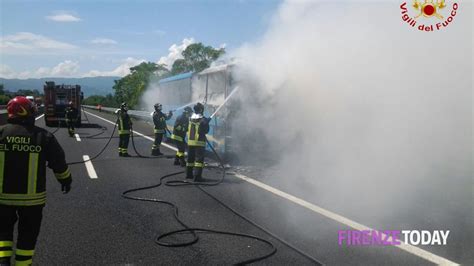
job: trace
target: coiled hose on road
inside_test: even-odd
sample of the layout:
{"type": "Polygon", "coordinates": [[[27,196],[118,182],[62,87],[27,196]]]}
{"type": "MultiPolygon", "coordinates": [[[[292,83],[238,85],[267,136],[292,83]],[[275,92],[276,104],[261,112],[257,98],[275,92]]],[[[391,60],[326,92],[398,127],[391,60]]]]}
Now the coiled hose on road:
{"type": "MultiPolygon", "coordinates": [[[[202,228],[195,228],[187,226],[179,217],[178,207],[172,202],[160,199],[134,196],[128,195],[131,193],[160,187],[165,179],[183,174],[185,171],[179,171],[162,176],[157,184],[149,186],[130,189],[123,192],[122,197],[126,199],[138,201],[153,202],[163,204],[172,207],[175,220],[183,227],[183,229],[175,230],[159,235],[155,239],[155,243],[161,246],[170,247],[181,247],[193,245],[199,241],[198,233],[209,233],[241,237],[259,241],[267,245],[271,250],[260,256],[235,263],[235,265],[244,265],[263,260],[275,254],[277,249],[272,242],[254,235],[202,228]],[[173,235],[184,233],[189,232],[193,238],[189,241],[174,243],[164,241],[164,239],[173,235]]],[[[233,213],[272,237],[278,240],[283,244],[305,257],[317,265],[323,265],[320,261],[290,244],[251,220],[226,204],[205,190],[204,187],[209,186],[217,186],[223,182],[227,173],[223,161],[210,143],[206,139],[206,142],[217,159],[222,172],[221,178],[219,180],[207,182],[198,182],[182,180],[171,180],[164,183],[167,186],[173,187],[186,186],[194,186],[221,205],[233,213]]],[[[107,142],[99,152],[88,160],[68,163],[68,165],[81,164],[87,161],[93,161],[103,153],[110,143],[117,127],[117,121],[107,142]]],[[[163,158],[161,157],[154,157],[144,156],[139,153],[136,148],[132,128],[131,132],[132,136],[132,145],[135,152],[140,158],[163,158]]]]}
{"type": "MultiPolygon", "coordinates": [[[[140,187],[127,190],[122,193],[122,197],[132,200],[158,203],[170,206],[173,210],[173,215],[176,221],[185,228],[179,230],[175,230],[159,235],[155,239],[155,243],[161,246],[170,247],[181,247],[193,245],[199,241],[198,233],[209,233],[234,236],[257,240],[264,243],[270,247],[270,251],[260,256],[235,263],[235,265],[244,265],[263,260],[273,255],[277,252],[277,248],[269,241],[254,235],[224,231],[215,230],[204,228],[192,228],[185,224],[180,218],[178,208],[174,203],[162,199],[133,196],[129,195],[131,193],[160,187],[165,179],[183,174],[185,171],[180,171],[161,176],[158,183],[154,185],[144,187],[140,187]],[[180,234],[188,231],[193,236],[191,240],[183,242],[172,243],[163,241],[165,238],[176,234],[180,234]]],[[[323,265],[321,262],[272,233],[232,208],[205,190],[204,187],[209,186],[217,186],[223,182],[227,173],[223,161],[208,140],[205,141],[218,161],[219,165],[222,170],[222,174],[219,180],[207,182],[198,182],[183,180],[172,180],[164,182],[165,186],[175,187],[184,186],[195,186],[212,199],[236,215],[282,243],[308,259],[317,265],[323,265]]],[[[132,132],[132,144],[137,154],[139,154],[136,150],[133,137],[133,129],[132,132]]]]}
{"type": "MultiPolygon", "coordinates": [[[[115,123],[111,134],[106,143],[100,151],[95,155],[87,160],[84,160],[66,163],[69,165],[81,164],[86,162],[88,161],[92,161],[99,157],[106,149],[110,143],[113,138],[115,131],[117,127],[117,123],[115,123]]],[[[106,127],[101,127],[102,131],[99,133],[91,136],[85,137],[88,138],[93,138],[104,133],[107,129],[106,127]]],[[[84,113],[87,121],[90,123],[85,111],[82,108],[82,110],[84,113]]]]}

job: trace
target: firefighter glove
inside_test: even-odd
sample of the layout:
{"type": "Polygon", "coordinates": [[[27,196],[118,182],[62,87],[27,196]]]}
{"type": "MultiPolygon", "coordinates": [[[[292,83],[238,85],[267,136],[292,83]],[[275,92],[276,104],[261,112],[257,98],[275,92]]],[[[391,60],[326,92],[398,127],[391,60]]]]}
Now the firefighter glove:
{"type": "Polygon", "coordinates": [[[63,193],[63,194],[67,194],[71,189],[72,178],[70,177],[68,178],[60,181],[61,185],[61,189],[63,193]]]}

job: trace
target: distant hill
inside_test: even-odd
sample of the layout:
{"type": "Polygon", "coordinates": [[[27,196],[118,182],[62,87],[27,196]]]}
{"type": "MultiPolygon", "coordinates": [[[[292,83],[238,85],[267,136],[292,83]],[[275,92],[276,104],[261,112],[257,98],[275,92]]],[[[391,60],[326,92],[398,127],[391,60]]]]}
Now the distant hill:
{"type": "Polygon", "coordinates": [[[53,81],[57,84],[76,85],[80,85],[83,92],[86,97],[92,95],[105,95],[114,92],[112,88],[114,84],[114,80],[120,79],[120,77],[114,77],[109,76],[105,77],[95,77],[73,78],[49,78],[27,79],[10,79],[0,78],[0,84],[3,84],[5,89],[14,92],[21,89],[25,89],[32,90],[36,89],[42,92],[43,90],[43,86],[46,81],[53,81]]]}

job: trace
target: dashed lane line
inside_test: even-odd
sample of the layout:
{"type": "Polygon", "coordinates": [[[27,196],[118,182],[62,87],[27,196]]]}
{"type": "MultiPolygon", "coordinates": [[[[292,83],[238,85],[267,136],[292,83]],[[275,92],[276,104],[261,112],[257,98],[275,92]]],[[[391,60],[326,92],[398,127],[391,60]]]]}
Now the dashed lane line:
{"type": "MultiPolygon", "coordinates": [[[[369,227],[351,220],[347,218],[308,202],[304,200],[282,191],[274,188],[268,185],[256,180],[240,174],[235,174],[236,177],[274,194],[278,196],[286,199],[294,203],[312,211],[320,214],[326,217],[345,225],[360,231],[366,230],[371,231],[376,230],[369,227]]],[[[423,249],[404,243],[395,246],[407,252],[439,265],[459,265],[454,262],[429,252],[423,249]]],[[[381,236],[391,242],[393,241],[392,237],[389,237],[385,234],[381,234],[381,236]]]]}
{"type": "MultiPolygon", "coordinates": [[[[347,218],[301,199],[292,195],[275,188],[249,177],[240,174],[236,174],[235,177],[247,182],[271,193],[294,203],[298,205],[335,221],[360,231],[365,230],[375,230],[369,227],[351,220],[347,218]]],[[[407,252],[439,265],[458,265],[458,264],[442,257],[412,245],[402,243],[401,245],[396,245],[393,247],[397,247],[407,252]]],[[[91,115],[109,123],[114,124],[116,123],[91,113],[85,112],[91,115]]],[[[134,133],[152,141],[155,140],[139,132],[133,131],[134,133]]],[[[177,148],[164,143],[162,145],[177,152],[177,148]]],[[[393,240],[388,237],[389,242],[393,240]]],[[[384,234],[383,237],[387,237],[384,234]]]]}
{"type": "Polygon", "coordinates": [[[91,179],[97,179],[98,177],[93,165],[91,161],[90,162],[90,157],[87,155],[83,155],[83,159],[85,163],[86,168],[89,176],[91,179]]]}
{"type": "MultiPolygon", "coordinates": [[[[115,125],[115,123],[111,121],[101,117],[89,112],[85,111],[84,112],[109,123],[115,125]]],[[[138,135],[151,141],[154,141],[154,139],[141,133],[134,130],[133,131],[134,133],[138,135]]],[[[175,151],[178,149],[170,145],[165,143],[161,143],[161,145],[166,147],[175,151]]]]}
{"type": "Polygon", "coordinates": [[[76,139],[79,143],[81,140],[81,139],[79,135],[79,134],[76,133],[75,136],[76,139]]]}

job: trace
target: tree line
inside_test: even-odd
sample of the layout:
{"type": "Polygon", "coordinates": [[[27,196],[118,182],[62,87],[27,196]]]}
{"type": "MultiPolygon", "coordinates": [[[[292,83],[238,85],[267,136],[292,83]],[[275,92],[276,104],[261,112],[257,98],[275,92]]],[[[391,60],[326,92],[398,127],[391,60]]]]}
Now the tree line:
{"type": "Polygon", "coordinates": [[[119,107],[122,102],[127,102],[131,109],[139,105],[139,100],[151,81],[154,81],[179,74],[190,72],[199,72],[211,66],[211,64],[225,53],[225,49],[221,48],[217,49],[210,46],[206,46],[201,43],[195,43],[188,46],[182,53],[183,58],[175,60],[169,70],[166,65],[149,62],[145,62],[130,68],[130,73],[122,78],[114,81],[114,94],[109,94],[105,96],[97,95],[90,96],[84,100],[84,104],[89,105],[101,105],[109,107],[119,107]]]}
{"type": "Polygon", "coordinates": [[[42,93],[35,89],[33,90],[27,90],[21,89],[15,92],[12,92],[6,89],[5,88],[3,84],[0,84],[0,105],[6,105],[10,99],[11,99],[17,96],[34,96],[35,98],[40,97],[42,97],[42,93]]]}

